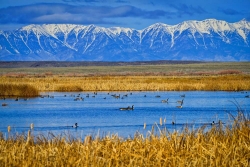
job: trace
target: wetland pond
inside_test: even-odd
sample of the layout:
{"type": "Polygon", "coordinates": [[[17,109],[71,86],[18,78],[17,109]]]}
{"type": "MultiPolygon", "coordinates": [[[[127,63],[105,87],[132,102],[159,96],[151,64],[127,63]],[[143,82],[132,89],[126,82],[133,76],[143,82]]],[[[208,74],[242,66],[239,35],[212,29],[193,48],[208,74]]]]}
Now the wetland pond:
{"type": "Polygon", "coordinates": [[[51,132],[56,135],[63,134],[70,134],[76,137],[84,138],[87,135],[98,136],[103,137],[110,134],[117,134],[121,137],[133,137],[136,132],[146,135],[151,130],[153,125],[158,124],[155,129],[165,127],[170,131],[175,130],[180,130],[187,124],[191,129],[200,127],[205,124],[210,128],[213,121],[216,123],[221,121],[225,124],[229,124],[232,119],[229,115],[236,116],[239,108],[247,115],[250,110],[250,103],[249,92],[201,91],[189,91],[185,92],[169,91],[150,92],[144,91],[132,92],[47,92],[43,93],[41,97],[25,99],[20,97],[17,101],[12,98],[0,99],[0,104],[8,104],[5,106],[0,106],[0,130],[5,136],[8,135],[7,127],[11,125],[11,133],[27,133],[30,128],[30,124],[34,123],[34,128],[32,131],[36,134],[47,134],[51,132]],[[134,105],[134,110],[120,110],[120,108],[125,108],[134,105]],[[77,128],[72,127],[75,123],[79,123],[77,128]],[[181,105],[183,99],[182,109],[177,107],[181,105]],[[160,124],[160,117],[162,120],[162,127],[160,124]],[[144,130],[144,123],[147,125],[144,130]]]}

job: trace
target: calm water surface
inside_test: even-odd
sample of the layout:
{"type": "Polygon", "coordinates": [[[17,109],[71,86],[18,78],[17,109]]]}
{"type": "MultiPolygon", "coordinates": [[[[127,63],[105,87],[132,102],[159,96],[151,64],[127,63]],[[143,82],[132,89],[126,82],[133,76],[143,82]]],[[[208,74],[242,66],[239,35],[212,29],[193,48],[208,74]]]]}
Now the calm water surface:
{"type": "Polygon", "coordinates": [[[69,133],[82,137],[86,135],[100,136],[104,136],[108,134],[117,134],[123,137],[134,136],[136,130],[145,135],[156,122],[159,126],[159,119],[162,117],[163,127],[167,127],[170,131],[174,129],[181,129],[186,123],[193,129],[207,123],[209,127],[213,121],[217,122],[220,120],[225,123],[229,123],[229,113],[236,115],[237,111],[237,103],[245,113],[249,113],[250,109],[250,98],[246,98],[249,92],[228,92],[220,91],[216,92],[200,91],[190,91],[188,92],[97,92],[97,96],[92,92],[73,92],[75,93],[47,92],[42,95],[48,95],[51,97],[37,98],[31,98],[26,101],[21,98],[17,101],[14,99],[0,99],[1,104],[5,103],[9,105],[0,107],[0,131],[6,135],[7,133],[7,126],[11,126],[11,133],[17,133],[27,132],[31,123],[34,123],[34,133],[38,134],[51,132],[56,134],[69,133]],[[134,110],[130,111],[122,111],[118,108],[131,106],[134,105],[134,110]],[[176,108],[181,105],[177,101],[183,100],[182,108],[176,108]],[[77,122],[79,126],[77,129],[71,127],[77,122]],[[82,101],[76,100],[77,96],[84,98],[82,101]],[[113,97],[113,94],[120,95],[120,98],[113,97]],[[160,101],[168,99],[168,103],[163,103],[160,101]],[[146,129],[142,129],[145,122],[147,126],[146,129]],[[88,93],[90,97],[86,97],[88,93]],[[175,121],[175,125],[171,124],[175,121]],[[185,95],[185,97],[180,96],[185,95]]]}

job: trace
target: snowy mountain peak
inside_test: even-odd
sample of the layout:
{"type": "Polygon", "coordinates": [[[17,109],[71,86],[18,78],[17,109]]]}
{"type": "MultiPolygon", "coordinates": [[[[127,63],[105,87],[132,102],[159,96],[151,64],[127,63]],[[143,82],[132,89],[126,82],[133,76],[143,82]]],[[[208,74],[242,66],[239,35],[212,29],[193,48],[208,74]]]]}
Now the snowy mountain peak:
{"type": "Polygon", "coordinates": [[[152,25],[151,25],[141,31],[157,30],[160,31],[158,30],[163,30],[164,31],[169,30],[167,29],[171,27],[172,26],[162,23],[156,23],[152,25]]]}
{"type": "Polygon", "coordinates": [[[43,24],[42,27],[49,33],[55,35],[57,33],[62,33],[67,34],[74,29],[77,25],[69,24],[43,24]]]}
{"type": "Polygon", "coordinates": [[[115,27],[110,27],[112,28],[108,28],[109,32],[116,35],[120,35],[122,33],[128,34],[133,32],[134,31],[136,30],[129,28],[115,27]]]}
{"type": "Polygon", "coordinates": [[[226,60],[230,61],[237,60],[250,60],[250,22],[245,19],[235,23],[229,23],[223,20],[209,19],[200,21],[194,20],[185,21],[175,25],[170,25],[162,23],[156,23],[141,30],[136,30],[131,28],[117,27],[112,27],[108,28],[91,25],[59,24],[46,24],[40,25],[32,24],[13,31],[0,31],[0,60],[68,60],[117,61],[164,60],[226,60]]]}

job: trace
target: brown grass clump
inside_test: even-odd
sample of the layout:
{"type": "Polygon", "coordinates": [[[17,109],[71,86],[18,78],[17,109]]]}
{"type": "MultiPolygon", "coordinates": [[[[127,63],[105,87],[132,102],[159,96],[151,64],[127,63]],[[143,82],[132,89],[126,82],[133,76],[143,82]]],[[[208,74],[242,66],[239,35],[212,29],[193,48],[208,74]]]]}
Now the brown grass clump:
{"type": "Polygon", "coordinates": [[[12,83],[0,83],[0,95],[3,96],[10,96],[27,97],[31,97],[38,96],[39,94],[38,88],[37,90],[34,86],[28,84],[22,83],[24,84],[12,83]]]}
{"type": "Polygon", "coordinates": [[[152,130],[145,138],[142,134],[137,134],[132,138],[123,139],[116,135],[107,136],[102,138],[97,137],[95,138],[88,136],[82,141],[71,136],[55,136],[50,133],[46,136],[42,135],[33,136],[30,130],[27,135],[8,136],[7,140],[0,134],[0,166],[88,166],[96,167],[101,166],[189,166],[250,166],[250,121],[244,117],[239,116],[230,127],[223,124],[218,124],[207,130],[203,127],[196,130],[185,129],[181,132],[167,132],[167,130],[162,130],[160,135],[155,135],[152,130]]]}

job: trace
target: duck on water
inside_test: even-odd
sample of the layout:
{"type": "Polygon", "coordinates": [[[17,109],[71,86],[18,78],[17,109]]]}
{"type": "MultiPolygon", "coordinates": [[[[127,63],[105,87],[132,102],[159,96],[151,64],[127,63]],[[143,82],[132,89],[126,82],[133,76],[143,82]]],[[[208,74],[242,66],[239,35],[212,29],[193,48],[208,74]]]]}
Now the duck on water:
{"type": "Polygon", "coordinates": [[[120,110],[134,110],[134,105],[132,105],[132,107],[129,106],[125,108],[120,108],[120,110]]]}
{"type": "Polygon", "coordinates": [[[78,124],[76,122],[74,126],[71,127],[76,128],[78,127],[78,124]]]}

